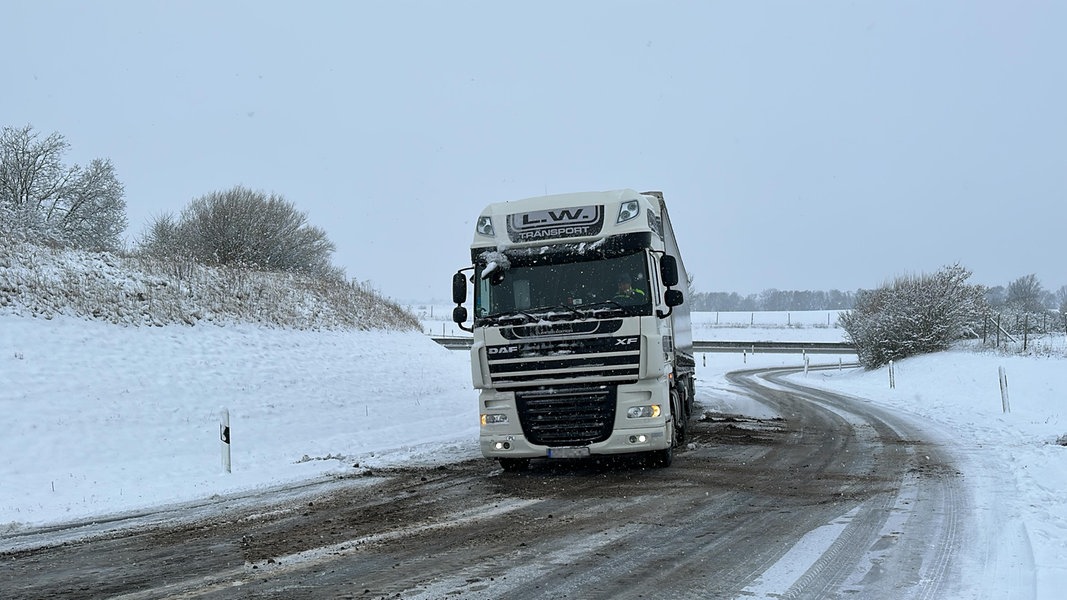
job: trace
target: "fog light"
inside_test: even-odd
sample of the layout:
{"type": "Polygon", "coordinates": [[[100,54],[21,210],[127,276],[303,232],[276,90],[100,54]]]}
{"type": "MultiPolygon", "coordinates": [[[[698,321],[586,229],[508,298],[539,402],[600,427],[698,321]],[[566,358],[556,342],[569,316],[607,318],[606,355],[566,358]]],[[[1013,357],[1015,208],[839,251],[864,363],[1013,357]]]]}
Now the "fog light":
{"type": "Polygon", "coordinates": [[[629,436],[629,442],[632,444],[645,443],[647,440],[647,436],[643,434],[639,434],[637,435],[633,435],[629,436]]]}
{"type": "Polygon", "coordinates": [[[627,410],[627,417],[632,419],[635,418],[651,418],[660,416],[661,412],[659,405],[647,405],[645,406],[638,406],[632,407],[627,410]]]}
{"type": "Polygon", "coordinates": [[[500,450],[509,450],[511,447],[510,442],[494,442],[494,449],[499,451],[500,450]]]}
{"type": "Polygon", "coordinates": [[[481,423],[484,427],[486,425],[499,424],[508,424],[508,418],[506,414],[482,414],[481,417],[481,423]]]}

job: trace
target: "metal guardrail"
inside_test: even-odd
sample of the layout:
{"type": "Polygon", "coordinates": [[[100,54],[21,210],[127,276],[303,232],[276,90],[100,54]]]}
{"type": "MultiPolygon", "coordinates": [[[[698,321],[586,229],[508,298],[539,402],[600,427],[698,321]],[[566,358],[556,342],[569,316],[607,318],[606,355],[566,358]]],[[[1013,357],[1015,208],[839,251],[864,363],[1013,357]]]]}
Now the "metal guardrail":
{"type": "Polygon", "coordinates": [[[452,349],[467,349],[471,348],[473,344],[473,340],[471,337],[463,336],[431,336],[434,341],[447,348],[452,349]]]}
{"type": "Polygon", "coordinates": [[[855,354],[856,350],[854,346],[847,342],[824,342],[804,341],[800,342],[766,341],[694,341],[694,352],[738,352],[763,353],[855,354]]]}
{"type": "MultiPolygon", "coordinates": [[[[747,341],[694,341],[694,352],[708,353],[713,352],[725,353],[734,352],[764,353],[855,354],[855,347],[847,342],[809,342],[747,341]]],[[[463,336],[431,336],[434,341],[449,349],[470,349],[473,341],[471,337],[463,336]]]]}

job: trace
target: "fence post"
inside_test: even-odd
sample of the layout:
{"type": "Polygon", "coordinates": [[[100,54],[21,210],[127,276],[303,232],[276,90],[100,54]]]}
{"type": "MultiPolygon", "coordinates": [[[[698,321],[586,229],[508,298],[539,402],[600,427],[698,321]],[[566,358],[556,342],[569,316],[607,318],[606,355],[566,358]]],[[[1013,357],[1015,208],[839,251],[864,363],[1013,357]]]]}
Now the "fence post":
{"type": "Polygon", "coordinates": [[[221,416],[220,431],[222,466],[226,473],[231,473],[230,432],[229,415],[228,409],[223,408],[221,416]]]}
{"type": "Polygon", "coordinates": [[[888,368],[889,378],[889,385],[890,389],[895,389],[895,377],[894,362],[890,359],[888,368]]]}
{"type": "Polygon", "coordinates": [[[1002,402],[1002,411],[1005,413],[1010,413],[1010,406],[1008,394],[1008,384],[1006,372],[1003,367],[998,367],[1002,402]]]}

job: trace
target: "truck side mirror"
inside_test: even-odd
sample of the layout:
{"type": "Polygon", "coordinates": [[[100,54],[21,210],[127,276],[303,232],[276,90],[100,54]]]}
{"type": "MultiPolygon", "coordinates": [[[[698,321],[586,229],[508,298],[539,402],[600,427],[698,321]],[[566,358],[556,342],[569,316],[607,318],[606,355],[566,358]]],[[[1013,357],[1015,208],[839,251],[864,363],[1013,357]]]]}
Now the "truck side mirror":
{"type": "Polygon", "coordinates": [[[679,290],[670,289],[665,292],[665,302],[669,308],[681,305],[684,301],[683,293],[679,290]]]}
{"type": "Polygon", "coordinates": [[[458,324],[462,324],[466,321],[468,317],[468,313],[466,308],[462,306],[458,306],[453,309],[453,313],[452,317],[454,322],[458,324]]]}
{"type": "Polygon", "coordinates": [[[679,280],[677,263],[675,257],[665,254],[660,257],[660,264],[661,278],[664,285],[669,288],[677,285],[679,280]]]}
{"type": "MultiPolygon", "coordinates": [[[[457,304],[463,304],[467,298],[467,282],[465,277],[462,272],[458,272],[453,275],[452,282],[452,290],[453,302],[457,304]]],[[[466,321],[466,316],[462,320],[466,321]]]]}

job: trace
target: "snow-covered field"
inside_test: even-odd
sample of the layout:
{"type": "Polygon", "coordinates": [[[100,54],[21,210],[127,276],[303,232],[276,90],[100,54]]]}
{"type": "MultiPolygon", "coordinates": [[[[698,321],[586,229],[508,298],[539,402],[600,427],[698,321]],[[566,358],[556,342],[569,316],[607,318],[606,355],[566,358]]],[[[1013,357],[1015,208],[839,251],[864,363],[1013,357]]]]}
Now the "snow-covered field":
{"type": "MultiPolygon", "coordinates": [[[[257,489],[333,474],[414,462],[430,463],[477,457],[476,396],[470,385],[467,353],[444,350],[423,333],[270,330],[252,325],[127,327],[60,316],[50,319],[0,314],[0,411],[4,416],[0,446],[0,549],[6,536],[25,528],[257,489]],[[232,473],[221,469],[220,413],[225,408],[230,415],[232,473]]],[[[971,486],[979,519],[1008,543],[1021,544],[1021,564],[1032,565],[1034,598],[1059,598],[1067,585],[1067,449],[1056,442],[1067,430],[1067,346],[1061,338],[1045,340],[1043,355],[1027,357],[957,351],[905,360],[895,365],[896,389],[889,389],[887,371],[829,370],[796,375],[805,382],[853,394],[919,417],[959,455],[964,478],[971,486]],[[1003,412],[998,369],[1008,374],[1010,412],[1003,412]]],[[[802,363],[796,355],[707,354],[698,358],[699,400],[706,409],[765,416],[766,409],[743,402],[724,380],[727,370],[802,363]]],[[[842,330],[825,324],[826,312],[805,326],[771,324],[731,327],[713,326],[714,312],[694,317],[697,339],[842,340],[842,330]]],[[[811,362],[837,364],[837,357],[815,356],[811,362]]]]}
{"type": "Polygon", "coordinates": [[[123,327],[62,316],[49,320],[0,315],[0,414],[4,414],[0,447],[0,533],[25,524],[40,524],[187,500],[314,477],[322,474],[412,460],[439,461],[474,455],[473,438],[477,436],[477,410],[469,380],[469,361],[465,353],[448,351],[420,333],[279,330],[250,325],[212,326],[123,327]],[[221,411],[229,411],[232,473],[222,472],[221,411]]]}

